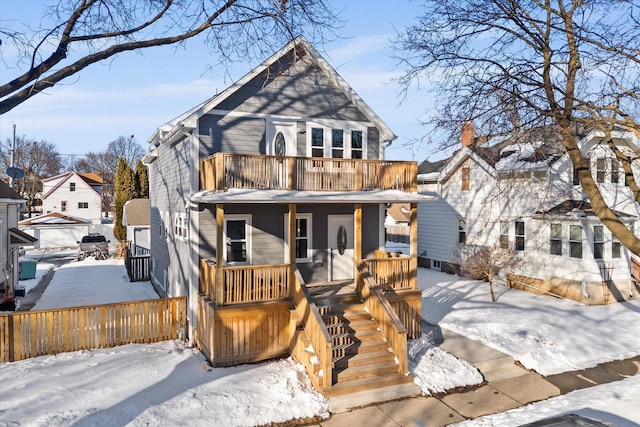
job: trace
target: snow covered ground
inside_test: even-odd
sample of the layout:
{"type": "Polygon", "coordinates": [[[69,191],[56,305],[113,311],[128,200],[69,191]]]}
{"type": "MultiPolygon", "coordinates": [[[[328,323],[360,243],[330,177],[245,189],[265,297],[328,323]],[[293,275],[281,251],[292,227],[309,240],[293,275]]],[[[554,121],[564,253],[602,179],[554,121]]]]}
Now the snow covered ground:
{"type": "MultiPolygon", "coordinates": [[[[40,357],[19,362],[0,364],[0,425],[114,426],[171,425],[207,426],[212,424],[224,426],[254,426],[300,418],[316,417],[320,419],[328,415],[326,400],[313,390],[302,368],[289,359],[229,368],[210,368],[200,352],[173,341],[149,345],[134,345],[40,357]]],[[[640,354],[640,300],[597,308],[497,287],[497,303],[491,303],[487,284],[420,268],[418,280],[423,293],[423,317],[428,321],[439,324],[511,355],[527,366],[544,374],[592,366],[600,362],[640,354]]],[[[464,425],[516,425],[560,414],[575,412],[621,425],[639,425],[640,377],[636,376],[625,380],[575,392],[522,408],[468,422],[464,425]]],[[[98,261],[71,262],[58,270],[35,309],[53,306],[70,301],[60,295],[76,294],[73,305],[95,304],[94,295],[106,295],[109,289],[124,299],[148,298],[139,288],[153,289],[148,282],[133,284],[126,281],[122,260],[98,261]],[[102,267],[99,274],[86,273],[96,267],[102,267]]],[[[476,369],[433,346],[424,336],[410,343],[410,369],[426,395],[482,381],[476,369]]],[[[38,266],[37,274],[47,266],[44,258],[38,266]]]]}

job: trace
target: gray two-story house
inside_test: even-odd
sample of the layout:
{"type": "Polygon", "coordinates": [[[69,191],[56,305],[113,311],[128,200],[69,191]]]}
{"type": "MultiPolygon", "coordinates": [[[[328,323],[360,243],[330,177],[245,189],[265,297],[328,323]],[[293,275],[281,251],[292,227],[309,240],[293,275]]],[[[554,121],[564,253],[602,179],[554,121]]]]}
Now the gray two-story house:
{"type": "MultiPolygon", "coordinates": [[[[299,36],[229,88],[159,128],[149,140],[152,148],[143,161],[149,166],[150,185],[152,282],[162,296],[189,296],[189,336],[216,366],[231,365],[290,355],[305,365],[315,386],[330,397],[361,392],[372,398],[371,388],[406,395],[416,392],[407,368],[407,338],[420,336],[420,292],[416,285],[417,247],[416,206],[424,197],[417,194],[417,163],[384,161],[384,149],[397,137],[305,39],[299,36]],[[412,232],[410,255],[401,256],[384,252],[384,209],[393,203],[409,203],[412,232]]],[[[378,398],[389,398],[395,395],[379,393],[378,398]]]]}

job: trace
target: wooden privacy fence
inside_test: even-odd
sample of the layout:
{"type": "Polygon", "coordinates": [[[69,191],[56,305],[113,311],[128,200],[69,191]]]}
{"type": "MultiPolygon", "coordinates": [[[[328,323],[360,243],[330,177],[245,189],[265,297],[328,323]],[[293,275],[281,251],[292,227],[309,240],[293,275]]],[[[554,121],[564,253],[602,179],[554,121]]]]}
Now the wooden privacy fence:
{"type": "Polygon", "coordinates": [[[148,300],[120,303],[15,313],[6,315],[0,315],[0,362],[15,361],[50,354],[110,347],[134,343],[147,343],[184,338],[186,327],[186,297],[148,300]]]}
{"type": "Polygon", "coordinates": [[[134,255],[129,247],[127,247],[125,253],[125,265],[128,276],[131,282],[140,281],[148,281],[150,278],[150,254],[142,255],[134,255]]]}

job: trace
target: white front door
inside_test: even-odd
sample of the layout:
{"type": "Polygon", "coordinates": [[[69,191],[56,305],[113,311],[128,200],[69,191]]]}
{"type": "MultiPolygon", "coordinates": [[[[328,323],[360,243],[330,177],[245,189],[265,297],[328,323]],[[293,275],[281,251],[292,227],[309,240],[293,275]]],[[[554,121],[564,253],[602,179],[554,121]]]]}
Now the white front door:
{"type": "Polygon", "coordinates": [[[329,281],[337,280],[354,279],[354,267],[352,259],[354,255],[354,219],[352,215],[328,215],[329,273],[329,281]]]}
{"type": "Polygon", "coordinates": [[[267,132],[266,136],[267,140],[267,155],[286,156],[296,156],[296,122],[270,122],[267,127],[267,132]]]}

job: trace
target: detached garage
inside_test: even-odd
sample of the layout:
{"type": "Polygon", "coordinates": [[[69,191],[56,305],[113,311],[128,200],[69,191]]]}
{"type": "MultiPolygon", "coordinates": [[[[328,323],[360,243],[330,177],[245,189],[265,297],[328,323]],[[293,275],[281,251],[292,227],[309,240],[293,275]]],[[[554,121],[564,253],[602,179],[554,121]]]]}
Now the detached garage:
{"type": "Polygon", "coordinates": [[[34,243],[34,248],[59,247],[76,247],[78,241],[85,235],[90,233],[91,221],[86,219],[66,215],[56,212],[52,213],[20,221],[18,224],[20,230],[39,240],[34,243]]]}

